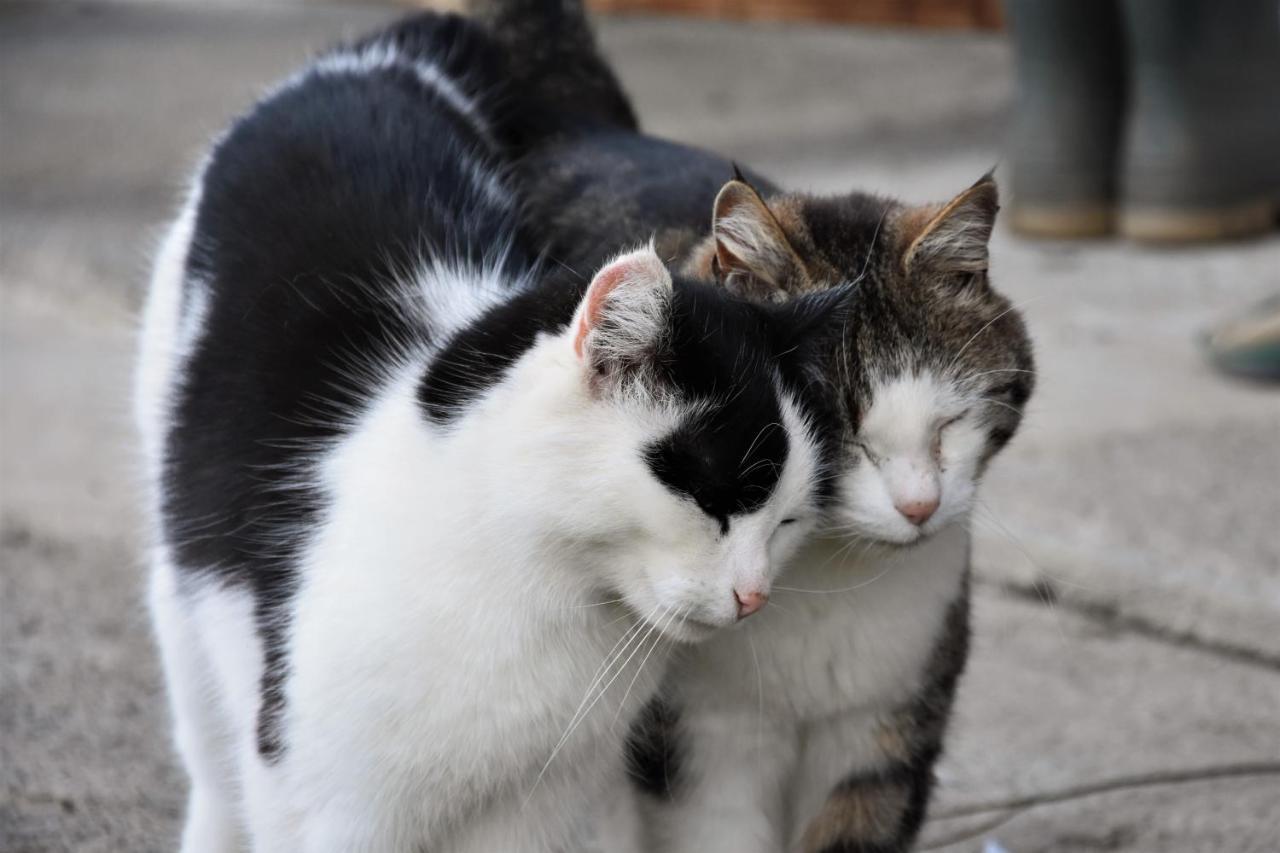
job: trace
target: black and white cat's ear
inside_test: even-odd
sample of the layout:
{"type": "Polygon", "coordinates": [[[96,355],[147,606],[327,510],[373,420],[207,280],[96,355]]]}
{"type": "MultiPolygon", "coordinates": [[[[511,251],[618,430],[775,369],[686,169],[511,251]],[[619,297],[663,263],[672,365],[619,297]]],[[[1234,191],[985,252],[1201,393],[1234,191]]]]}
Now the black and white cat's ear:
{"type": "Polygon", "coordinates": [[[668,331],[673,288],[671,275],[651,244],[614,258],[596,273],[576,311],[571,325],[574,352],[595,377],[615,377],[627,374],[653,361],[662,348],[668,331]]]}
{"type": "Polygon", "coordinates": [[[787,284],[802,272],[803,265],[777,219],[754,188],[741,179],[734,179],[723,186],[714,202],[712,227],[715,246],[714,264],[717,278],[732,294],[760,302],[779,302],[787,298],[787,284]]]}
{"type": "Polygon", "coordinates": [[[855,328],[854,299],[858,284],[843,284],[834,288],[809,292],[779,305],[760,307],[770,313],[774,362],[786,380],[804,385],[820,384],[830,380],[829,370],[833,353],[837,352],[846,335],[855,328]]]}
{"type": "Polygon", "coordinates": [[[847,283],[832,288],[809,292],[788,301],[773,309],[780,334],[779,344],[783,350],[798,347],[822,346],[833,335],[840,334],[850,321],[853,308],[853,297],[859,286],[855,283],[847,283]]]}
{"type": "Polygon", "coordinates": [[[903,257],[904,268],[909,275],[929,274],[936,275],[962,274],[977,275],[987,272],[989,262],[989,243],[999,206],[998,191],[993,175],[989,173],[972,185],[926,219],[907,247],[903,257]]]}

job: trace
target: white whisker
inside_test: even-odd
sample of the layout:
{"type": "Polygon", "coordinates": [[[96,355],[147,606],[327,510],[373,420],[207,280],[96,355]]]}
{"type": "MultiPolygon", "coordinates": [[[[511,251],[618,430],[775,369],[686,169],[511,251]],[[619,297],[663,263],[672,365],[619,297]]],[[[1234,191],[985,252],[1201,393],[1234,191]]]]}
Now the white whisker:
{"type": "MultiPolygon", "coordinates": [[[[665,638],[664,630],[680,618],[683,611],[672,607],[669,612],[669,616],[657,633],[653,643],[638,665],[636,672],[626,689],[615,714],[613,724],[616,725],[618,719],[626,705],[627,700],[633,688],[643,671],[646,663],[649,658],[665,638]]],[[[655,629],[659,628],[655,622],[655,629]]]]}
{"type": "Polygon", "coordinates": [[[775,589],[791,592],[809,594],[829,594],[849,592],[868,586],[878,580],[892,570],[893,566],[889,565],[872,578],[865,580],[851,586],[841,588],[821,590],[774,586],[775,589]]]}
{"type": "MultiPolygon", "coordinates": [[[[763,675],[754,641],[749,631],[746,635],[753,660],[757,677],[757,718],[756,749],[758,766],[763,760],[763,675]]],[[[758,772],[758,778],[765,778],[763,772],[758,772]]]]}
{"type": "Polygon", "coordinates": [[[1042,294],[1036,297],[1026,300],[1019,304],[1010,304],[1008,308],[998,314],[980,328],[959,350],[943,372],[949,374],[958,362],[960,358],[971,344],[982,334],[996,322],[1010,313],[1022,310],[1027,305],[1046,297],[1049,294],[1042,294]]]}
{"type": "Polygon", "coordinates": [[[626,602],[624,598],[620,597],[619,598],[611,599],[603,601],[577,605],[573,605],[568,609],[578,609],[598,607],[626,602]]]}
{"type": "MultiPolygon", "coordinates": [[[[580,721],[603,693],[603,688],[599,693],[595,692],[597,687],[608,675],[618,660],[626,653],[647,623],[647,619],[638,619],[619,639],[605,657],[584,694],[583,698],[575,710],[561,737],[553,748],[552,753],[544,764],[525,798],[524,804],[527,805],[548,769],[580,721]]],[[[648,615],[652,616],[660,608],[656,605],[648,615]]]]}
{"type": "MultiPolygon", "coordinates": [[[[612,661],[605,671],[614,670],[606,683],[596,689],[594,697],[590,697],[590,688],[588,694],[590,702],[576,714],[543,766],[523,803],[528,803],[551,764],[576,730],[605,695],[614,682],[621,676],[630,662],[644,645],[650,635],[658,626],[647,618],[637,624],[647,626],[648,630],[635,632],[620,652],[612,660],[616,661],[626,654],[625,660],[615,666],[612,661]]],[[[658,617],[660,621],[669,611],[669,604],[658,617]]],[[[660,608],[655,607],[650,616],[660,608]]]]}

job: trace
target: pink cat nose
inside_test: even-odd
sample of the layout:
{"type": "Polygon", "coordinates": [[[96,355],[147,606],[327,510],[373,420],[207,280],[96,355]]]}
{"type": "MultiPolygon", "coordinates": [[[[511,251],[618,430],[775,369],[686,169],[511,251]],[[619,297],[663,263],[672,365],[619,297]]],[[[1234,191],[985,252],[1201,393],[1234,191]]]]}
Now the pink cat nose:
{"type": "Polygon", "coordinates": [[[738,607],[738,619],[742,619],[747,617],[760,610],[768,601],[768,595],[764,593],[755,591],[744,593],[740,593],[735,590],[734,594],[738,607]]]}
{"type": "Polygon", "coordinates": [[[913,524],[919,526],[927,522],[939,507],[939,499],[935,497],[925,500],[914,500],[895,504],[895,508],[909,521],[913,524]]]}

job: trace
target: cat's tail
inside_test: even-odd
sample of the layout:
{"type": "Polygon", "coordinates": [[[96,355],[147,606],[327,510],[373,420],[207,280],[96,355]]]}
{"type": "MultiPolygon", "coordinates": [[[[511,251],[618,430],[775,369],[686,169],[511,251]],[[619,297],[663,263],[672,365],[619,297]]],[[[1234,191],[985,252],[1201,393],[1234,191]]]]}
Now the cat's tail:
{"type": "Polygon", "coordinates": [[[605,129],[639,130],[635,113],[612,68],[602,56],[580,0],[466,0],[468,14],[487,28],[504,48],[519,96],[531,99],[546,111],[542,118],[555,135],[571,137],[605,129]]]}

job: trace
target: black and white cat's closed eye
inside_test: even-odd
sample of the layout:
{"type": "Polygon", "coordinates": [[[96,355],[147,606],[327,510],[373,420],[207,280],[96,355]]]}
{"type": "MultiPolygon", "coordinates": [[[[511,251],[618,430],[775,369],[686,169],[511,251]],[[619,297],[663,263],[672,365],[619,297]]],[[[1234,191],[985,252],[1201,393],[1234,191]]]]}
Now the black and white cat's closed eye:
{"type": "Polygon", "coordinates": [[[779,522],[779,526],[782,526],[792,524],[799,520],[796,518],[792,517],[783,519],[779,522]]]}

